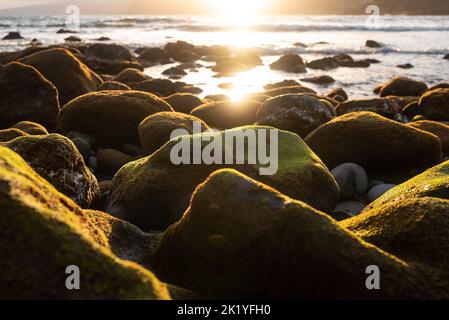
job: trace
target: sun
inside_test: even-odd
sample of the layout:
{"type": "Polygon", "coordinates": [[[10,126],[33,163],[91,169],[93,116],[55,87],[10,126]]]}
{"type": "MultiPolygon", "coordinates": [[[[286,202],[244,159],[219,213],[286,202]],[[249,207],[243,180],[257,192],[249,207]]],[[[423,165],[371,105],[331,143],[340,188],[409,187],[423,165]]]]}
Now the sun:
{"type": "Polygon", "coordinates": [[[238,17],[247,16],[253,16],[259,14],[266,8],[268,4],[271,0],[204,0],[210,8],[211,12],[225,16],[234,16],[238,17]]]}

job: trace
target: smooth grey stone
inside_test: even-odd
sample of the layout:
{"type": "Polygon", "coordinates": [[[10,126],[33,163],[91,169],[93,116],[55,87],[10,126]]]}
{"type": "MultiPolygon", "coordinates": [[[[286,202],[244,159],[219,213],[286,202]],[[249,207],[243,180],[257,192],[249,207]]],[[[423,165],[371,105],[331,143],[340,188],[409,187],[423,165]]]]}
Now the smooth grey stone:
{"type": "Polygon", "coordinates": [[[393,184],[381,184],[375,186],[369,190],[367,197],[368,202],[370,203],[374,201],[391,189],[397,186],[393,184]]]}
{"type": "Polygon", "coordinates": [[[346,163],[336,167],[332,170],[332,174],[337,182],[340,188],[340,194],[342,199],[353,200],[365,195],[368,189],[368,177],[366,171],[359,165],[352,163],[346,163]]]}
{"type": "Polygon", "coordinates": [[[354,216],[359,214],[366,206],[365,204],[360,202],[354,201],[345,201],[337,204],[333,211],[333,214],[342,213],[344,213],[350,216],[354,216]]]}

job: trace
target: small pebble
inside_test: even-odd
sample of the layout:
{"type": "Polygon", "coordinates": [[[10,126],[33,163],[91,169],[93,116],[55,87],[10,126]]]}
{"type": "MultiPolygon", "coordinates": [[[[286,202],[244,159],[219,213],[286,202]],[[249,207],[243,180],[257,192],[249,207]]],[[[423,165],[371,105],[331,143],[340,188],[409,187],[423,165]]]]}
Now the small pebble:
{"type": "Polygon", "coordinates": [[[374,201],[380,197],[388,191],[393,188],[397,186],[396,185],[390,184],[379,184],[370,189],[368,193],[367,198],[368,202],[370,203],[374,201]]]}

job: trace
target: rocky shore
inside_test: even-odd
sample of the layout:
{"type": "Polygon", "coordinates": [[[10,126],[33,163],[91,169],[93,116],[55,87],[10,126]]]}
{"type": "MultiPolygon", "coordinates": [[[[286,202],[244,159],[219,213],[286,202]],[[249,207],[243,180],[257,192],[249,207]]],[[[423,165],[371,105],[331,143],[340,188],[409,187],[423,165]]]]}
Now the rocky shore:
{"type": "MultiPolygon", "coordinates": [[[[183,41],[169,42],[162,48],[140,48],[134,51],[122,45],[101,41],[88,45],[72,34],[64,44],[47,47],[34,43],[22,51],[0,53],[0,271],[0,298],[87,299],[236,299],[259,298],[294,299],[449,299],[449,83],[434,85],[399,76],[373,89],[376,98],[352,99],[342,87],[319,93],[302,83],[333,84],[330,76],[306,77],[307,69],[329,70],[346,67],[366,72],[375,59],[356,60],[345,54],[308,61],[295,54],[286,54],[270,65],[270,69],[290,74],[292,79],[276,83],[266,79],[265,91],[252,93],[240,101],[232,101],[225,95],[202,96],[201,89],[180,80],[184,75],[204,67],[202,61],[215,62],[211,69],[217,77],[232,75],[263,64],[256,50],[198,46],[183,41]],[[259,175],[260,163],[174,165],[169,158],[177,139],[169,140],[173,130],[184,129],[192,145],[223,138],[226,132],[277,128],[278,160],[275,175],[259,175]],[[381,270],[381,289],[369,291],[365,285],[367,267],[375,265],[381,270]],[[68,265],[75,265],[81,270],[81,289],[69,290],[65,286],[68,265]],[[164,71],[160,78],[152,78],[143,72],[149,66],[178,63],[164,71]],[[193,123],[199,123],[201,133],[194,134],[193,123]]],[[[382,46],[368,40],[366,46],[382,46]]],[[[21,36],[15,32],[4,39],[21,36]]]]}

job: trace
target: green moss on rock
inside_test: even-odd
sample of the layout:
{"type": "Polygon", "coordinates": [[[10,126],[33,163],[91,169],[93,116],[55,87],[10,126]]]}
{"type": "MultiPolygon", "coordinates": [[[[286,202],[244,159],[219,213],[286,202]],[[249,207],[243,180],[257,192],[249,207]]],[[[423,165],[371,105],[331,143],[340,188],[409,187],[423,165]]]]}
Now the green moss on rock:
{"type": "MultiPolygon", "coordinates": [[[[126,165],[114,176],[112,188],[106,211],[116,216],[135,224],[143,230],[162,230],[179,219],[187,207],[191,195],[195,187],[214,171],[221,168],[234,168],[277,189],[293,198],[301,200],[329,213],[336,204],[339,192],[337,184],[329,171],[321,161],[296,134],[284,131],[278,131],[278,171],[273,175],[260,175],[260,168],[265,168],[269,165],[255,164],[236,164],[232,165],[222,164],[186,164],[176,165],[172,163],[170,156],[172,149],[181,141],[182,137],[170,141],[150,156],[126,165]]],[[[204,147],[208,145],[210,141],[223,141],[226,134],[248,134],[255,133],[256,139],[259,131],[265,132],[268,138],[273,127],[248,126],[226,131],[199,134],[185,137],[192,147],[194,142],[204,147]]],[[[248,154],[248,146],[246,142],[245,149],[246,159],[248,154]]],[[[222,143],[222,155],[226,144],[222,143]]]]}
{"type": "Polygon", "coordinates": [[[87,207],[93,202],[99,198],[100,194],[98,183],[95,177],[86,166],[82,157],[73,143],[67,138],[58,134],[50,134],[48,135],[41,135],[20,137],[3,144],[3,146],[7,147],[18,153],[34,170],[48,181],[57,189],[62,193],[69,197],[79,205],[83,207],[87,207]]]}
{"type": "Polygon", "coordinates": [[[41,124],[30,121],[20,121],[12,126],[11,128],[15,128],[23,131],[31,135],[44,135],[49,133],[46,128],[42,125],[41,124]]]}
{"type": "Polygon", "coordinates": [[[29,135],[25,132],[21,130],[13,128],[8,129],[0,130],[0,142],[6,142],[15,139],[15,138],[20,137],[26,136],[29,135]]]}
{"type": "Polygon", "coordinates": [[[445,287],[449,288],[449,237],[449,200],[427,197],[421,198],[412,198],[386,204],[366,211],[362,214],[341,222],[340,225],[354,232],[366,241],[375,245],[384,250],[393,254],[410,263],[420,264],[424,267],[434,269],[433,273],[438,274],[440,281],[445,279],[445,287]]]}
{"type": "Polygon", "coordinates": [[[0,227],[2,231],[0,235],[0,297],[4,299],[169,299],[166,289],[152,273],[134,263],[121,260],[112,254],[102,243],[108,243],[105,235],[89,221],[86,215],[74,202],[57,192],[55,188],[37,174],[15,153],[8,148],[0,147],[0,227]],[[65,272],[66,266],[75,265],[80,268],[81,290],[67,290],[65,283],[68,276],[65,272]]]}
{"type": "Polygon", "coordinates": [[[28,66],[18,62],[12,62],[5,67],[0,73],[0,112],[2,116],[0,118],[0,128],[7,128],[22,120],[29,120],[39,122],[50,128],[55,128],[60,108],[58,98],[58,92],[54,85],[32,66],[28,66]]]}
{"type": "Polygon", "coordinates": [[[101,78],[84,64],[69,51],[62,48],[50,48],[52,49],[42,50],[27,56],[19,60],[19,62],[32,66],[38,70],[43,76],[54,84],[58,90],[59,94],[59,100],[62,105],[83,94],[94,91],[102,82],[101,78]]]}
{"type": "Polygon", "coordinates": [[[440,122],[425,120],[419,120],[421,121],[416,121],[408,123],[409,126],[431,133],[440,138],[442,145],[443,155],[448,158],[449,154],[449,125],[440,122]]]}
{"type": "Polygon", "coordinates": [[[431,281],[418,269],[364,241],[351,232],[339,226],[336,221],[302,202],[291,199],[271,188],[232,170],[221,170],[214,173],[202,184],[198,186],[192,197],[189,207],[180,220],[165,232],[153,257],[154,267],[159,277],[170,283],[192,290],[207,298],[344,299],[377,299],[438,298],[449,296],[449,292],[431,281]],[[381,290],[367,290],[365,285],[366,277],[365,269],[371,265],[377,265],[381,271],[381,290]]]}
{"type": "Polygon", "coordinates": [[[437,164],[442,158],[442,148],[440,140],[433,134],[398,123],[371,112],[353,112],[338,117],[319,127],[307,136],[305,141],[308,145],[323,161],[328,167],[333,168],[343,163],[352,162],[360,165],[369,172],[373,173],[382,172],[380,173],[402,172],[406,175],[408,171],[422,170],[437,164]]]}
{"type": "Polygon", "coordinates": [[[139,144],[138,132],[137,128],[141,121],[147,117],[155,113],[165,111],[173,111],[169,104],[152,94],[138,91],[121,91],[104,91],[87,94],[73,100],[65,106],[61,111],[58,127],[61,132],[78,131],[90,135],[95,138],[98,144],[102,146],[120,147],[122,144],[129,143],[139,144]]]}
{"type": "Polygon", "coordinates": [[[159,112],[144,119],[140,124],[138,129],[143,155],[149,155],[161,147],[170,140],[171,135],[175,129],[185,129],[189,134],[193,134],[194,126],[195,123],[200,124],[200,131],[206,131],[211,130],[207,124],[199,118],[189,115],[177,112],[159,112]]]}
{"type": "Polygon", "coordinates": [[[438,198],[449,199],[449,161],[447,161],[431,168],[388,191],[368,206],[365,210],[366,211],[378,208],[385,204],[399,201],[405,199],[427,197],[434,197],[438,198]]]}

